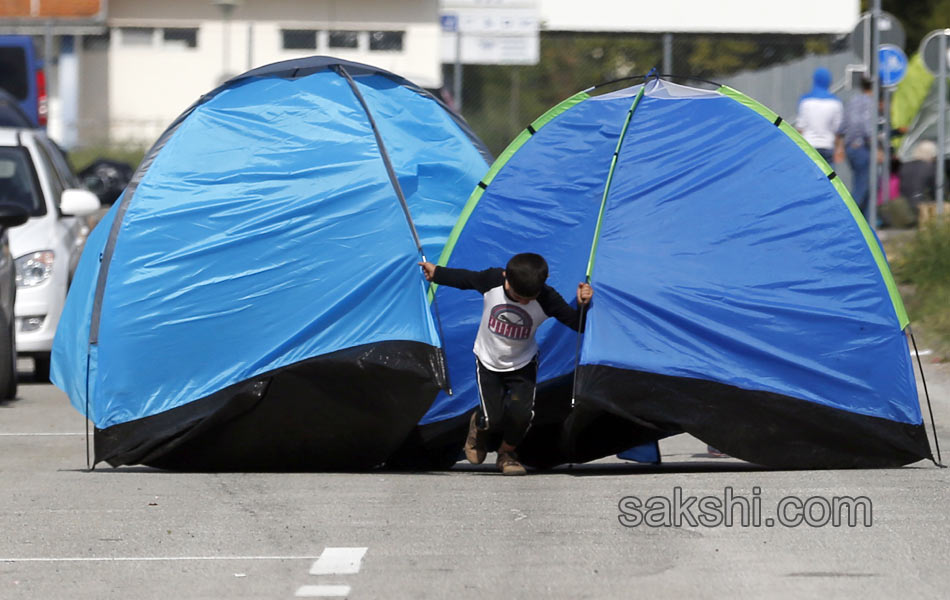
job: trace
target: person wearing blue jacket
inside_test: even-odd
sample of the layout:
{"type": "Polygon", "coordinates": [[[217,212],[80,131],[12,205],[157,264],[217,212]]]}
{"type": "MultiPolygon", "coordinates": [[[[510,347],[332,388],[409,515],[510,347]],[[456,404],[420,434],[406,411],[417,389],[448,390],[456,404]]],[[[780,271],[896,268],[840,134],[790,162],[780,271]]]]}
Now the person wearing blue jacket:
{"type": "Polygon", "coordinates": [[[829,91],[832,80],[832,73],[826,67],[820,67],[815,70],[813,78],[813,86],[810,91],[802,96],[799,101],[795,126],[807,142],[812,145],[830,165],[835,162],[835,149],[844,114],[844,105],[838,97],[829,91]]]}

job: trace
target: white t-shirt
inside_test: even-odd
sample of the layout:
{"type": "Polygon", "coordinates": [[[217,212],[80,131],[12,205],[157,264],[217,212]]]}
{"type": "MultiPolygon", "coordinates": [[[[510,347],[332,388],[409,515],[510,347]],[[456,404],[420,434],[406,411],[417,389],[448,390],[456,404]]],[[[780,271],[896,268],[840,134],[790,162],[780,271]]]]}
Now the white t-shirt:
{"type": "Polygon", "coordinates": [[[843,104],[838,98],[803,98],[799,104],[795,125],[802,135],[814,148],[827,149],[834,149],[836,135],[841,127],[843,116],[843,104]]]}
{"type": "Polygon", "coordinates": [[[535,334],[539,325],[550,316],[576,330],[580,327],[580,311],[567,304],[558,292],[546,284],[536,299],[526,304],[521,304],[506,295],[504,288],[505,278],[501,267],[479,271],[449,268],[438,266],[433,277],[433,283],[463,289],[473,289],[483,293],[483,311],[473,350],[479,361],[488,369],[501,372],[517,370],[527,365],[538,352],[535,334]]]}
{"type": "Polygon", "coordinates": [[[474,352],[483,365],[493,371],[510,371],[518,369],[528,364],[538,352],[535,334],[538,327],[548,317],[536,299],[523,306],[507,297],[503,285],[491,289],[484,294],[482,316],[474,346],[474,352]]]}

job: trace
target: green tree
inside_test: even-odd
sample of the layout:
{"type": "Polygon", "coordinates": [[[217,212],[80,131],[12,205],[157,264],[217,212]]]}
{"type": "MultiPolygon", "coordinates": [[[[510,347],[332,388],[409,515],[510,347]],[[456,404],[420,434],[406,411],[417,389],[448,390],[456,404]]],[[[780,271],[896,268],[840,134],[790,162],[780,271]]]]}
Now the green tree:
{"type": "MultiPolygon", "coordinates": [[[[882,0],[882,9],[892,14],[901,22],[906,34],[906,44],[904,49],[908,55],[916,53],[923,38],[931,31],[950,27],[950,0],[882,0]]],[[[871,10],[873,3],[869,0],[862,0],[862,10],[867,11],[871,10]]]]}

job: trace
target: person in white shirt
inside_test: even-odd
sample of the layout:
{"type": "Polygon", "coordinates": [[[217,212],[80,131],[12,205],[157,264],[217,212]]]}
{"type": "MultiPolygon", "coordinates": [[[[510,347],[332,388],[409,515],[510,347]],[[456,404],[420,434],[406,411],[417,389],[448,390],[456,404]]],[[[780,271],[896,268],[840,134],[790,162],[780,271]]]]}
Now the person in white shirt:
{"type": "Polygon", "coordinates": [[[835,151],[844,113],[844,106],[841,100],[828,90],[832,81],[832,74],[827,68],[819,67],[814,72],[812,89],[800,98],[795,127],[829,164],[835,163],[835,151]]]}
{"type": "MultiPolygon", "coordinates": [[[[502,442],[498,448],[497,467],[506,475],[524,475],[526,471],[517,458],[516,450],[526,434],[532,420],[538,361],[538,347],[534,337],[538,327],[548,317],[553,317],[575,330],[583,331],[583,312],[568,305],[560,294],[545,283],[548,276],[548,265],[542,256],[532,253],[523,253],[512,256],[505,269],[495,268],[479,271],[449,268],[426,262],[419,263],[428,281],[461,289],[475,289],[484,296],[482,316],[474,346],[480,406],[472,415],[465,450],[466,457],[474,464],[483,463],[488,449],[488,441],[493,433],[500,433],[502,442]]],[[[588,283],[579,283],[576,291],[578,306],[587,306],[594,292],[588,283]]]]}

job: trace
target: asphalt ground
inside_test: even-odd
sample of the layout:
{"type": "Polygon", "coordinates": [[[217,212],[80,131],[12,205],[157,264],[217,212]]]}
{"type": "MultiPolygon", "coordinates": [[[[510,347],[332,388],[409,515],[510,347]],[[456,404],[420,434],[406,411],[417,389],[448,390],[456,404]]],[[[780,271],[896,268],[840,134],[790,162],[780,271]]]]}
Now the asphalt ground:
{"type": "MultiPolygon", "coordinates": [[[[646,466],[610,459],[517,478],[499,476],[490,465],[458,464],[452,471],[423,473],[175,473],[135,467],[115,469],[102,465],[87,473],[83,418],[54,386],[22,383],[18,399],[0,405],[0,598],[72,598],[269,598],[319,597],[380,598],[781,598],[785,597],[946,598],[950,589],[948,504],[950,473],[927,462],[890,470],[770,471],[737,460],[709,458],[704,444],[686,435],[662,441],[663,466],[646,466]],[[679,523],[672,522],[677,493],[685,500],[707,496],[732,505],[733,526],[714,522],[693,524],[681,509],[679,523]],[[855,525],[830,523],[833,498],[851,498],[855,525]],[[742,517],[751,518],[758,502],[760,522],[742,526],[742,517]]],[[[950,453],[950,365],[924,363],[941,441],[950,453]]]]}

